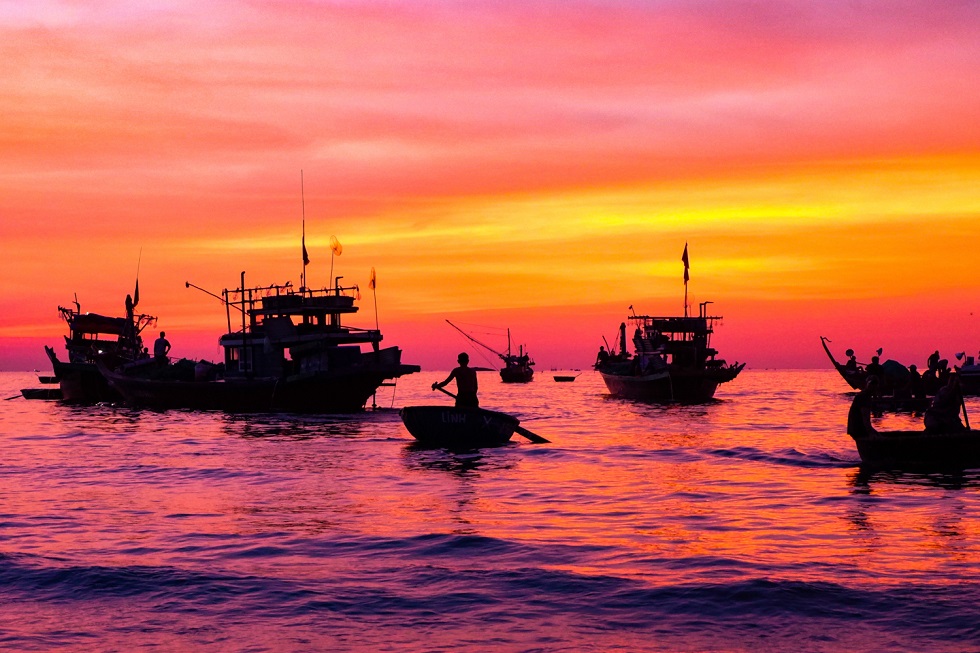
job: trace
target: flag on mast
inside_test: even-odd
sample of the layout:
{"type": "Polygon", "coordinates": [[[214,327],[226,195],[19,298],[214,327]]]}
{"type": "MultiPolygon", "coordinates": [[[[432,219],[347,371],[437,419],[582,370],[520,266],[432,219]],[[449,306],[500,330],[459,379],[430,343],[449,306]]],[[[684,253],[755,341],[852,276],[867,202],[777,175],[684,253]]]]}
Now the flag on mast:
{"type": "Polygon", "coordinates": [[[681,259],[684,264],[684,283],[687,284],[689,280],[689,266],[688,245],[689,244],[685,243],[685,247],[681,259]]]}
{"type": "Polygon", "coordinates": [[[305,243],[305,218],[303,221],[302,246],[302,256],[304,268],[310,263],[310,261],[305,243]]]}
{"type": "Polygon", "coordinates": [[[371,269],[369,284],[369,288],[373,290],[376,289],[376,278],[375,269],[373,266],[371,269]]]}

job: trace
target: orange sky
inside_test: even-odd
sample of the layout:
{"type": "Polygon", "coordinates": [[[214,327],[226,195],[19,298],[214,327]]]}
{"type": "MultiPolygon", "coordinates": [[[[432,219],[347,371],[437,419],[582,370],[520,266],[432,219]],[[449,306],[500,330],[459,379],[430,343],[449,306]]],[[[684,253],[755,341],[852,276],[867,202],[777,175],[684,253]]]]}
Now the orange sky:
{"type": "Polygon", "coordinates": [[[335,272],[364,288],[359,326],[374,325],[373,297],[366,288],[371,266],[378,271],[378,308],[386,343],[403,346],[405,361],[445,370],[464,345],[443,319],[511,328],[543,368],[587,366],[633,304],[639,312],[664,314],[682,311],[681,251],[691,243],[691,302],[709,300],[725,319],[714,342],[728,360],[748,361],[750,367],[825,367],[819,335],[866,358],[880,345],[887,356],[920,363],[937,346],[946,354],[980,348],[980,6],[976,3],[719,1],[407,2],[63,2],[42,0],[0,7],[0,292],[0,370],[46,368],[41,344],[60,344],[64,329],[55,309],[78,296],[84,310],[119,314],[140,266],[141,309],[159,316],[177,355],[214,358],[225,314],[218,302],[184,286],[186,280],[213,291],[236,285],[242,269],[253,284],[299,282],[303,171],[310,286],[329,285],[331,234],[345,246],[335,272]]]}

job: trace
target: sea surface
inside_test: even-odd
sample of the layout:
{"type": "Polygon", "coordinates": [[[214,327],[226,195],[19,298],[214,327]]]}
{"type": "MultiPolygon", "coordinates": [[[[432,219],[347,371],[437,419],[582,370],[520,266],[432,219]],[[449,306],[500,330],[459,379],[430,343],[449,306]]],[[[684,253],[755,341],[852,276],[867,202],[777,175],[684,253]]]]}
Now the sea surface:
{"type": "MultiPolygon", "coordinates": [[[[609,398],[598,374],[585,370],[572,383],[558,383],[543,369],[529,386],[503,385],[490,373],[481,376],[481,405],[513,413],[551,444],[533,444],[518,436],[505,447],[463,452],[418,448],[399,420],[398,406],[451,402],[429,387],[445,373],[423,371],[379,392],[376,410],[348,416],[230,415],[216,412],[148,411],[115,406],[80,407],[15,398],[21,387],[39,387],[34,373],[0,373],[0,651],[753,651],[980,651],[980,470],[953,474],[865,473],[844,428],[850,392],[834,371],[769,371],[748,369],[707,405],[657,407],[609,398]]],[[[915,415],[896,415],[881,420],[880,428],[919,428],[915,415]]],[[[967,405],[980,423],[980,400],[967,405]]]]}

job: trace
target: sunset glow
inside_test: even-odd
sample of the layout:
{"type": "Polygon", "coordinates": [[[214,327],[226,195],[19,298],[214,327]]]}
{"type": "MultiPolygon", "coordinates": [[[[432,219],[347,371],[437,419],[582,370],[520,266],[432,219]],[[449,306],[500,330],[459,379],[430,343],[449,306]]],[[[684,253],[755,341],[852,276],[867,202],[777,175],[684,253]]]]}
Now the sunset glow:
{"type": "Polygon", "coordinates": [[[248,284],[299,283],[304,214],[310,286],[330,286],[330,236],[344,243],[334,271],[362,289],[361,312],[352,323],[372,327],[376,316],[368,276],[376,268],[378,317],[387,343],[400,345],[406,361],[445,370],[462,346],[445,318],[510,328],[543,367],[586,367],[632,306],[639,312],[667,314],[683,310],[681,251],[690,243],[692,304],[708,300],[725,319],[715,338],[727,357],[757,367],[825,367],[819,335],[863,353],[882,346],[887,356],[921,364],[932,350],[977,352],[980,342],[980,6],[975,3],[891,2],[438,2],[304,2],[152,3],[44,1],[0,6],[4,75],[0,76],[0,289],[7,308],[0,317],[0,370],[45,367],[43,343],[60,347],[64,328],[55,309],[78,298],[83,310],[118,315],[139,271],[140,309],[158,316],[178,356],[215,358],[225,312],[217,301],[185,286],[185,280],[216,292],[236,286],[244,269],[248,284]]]}

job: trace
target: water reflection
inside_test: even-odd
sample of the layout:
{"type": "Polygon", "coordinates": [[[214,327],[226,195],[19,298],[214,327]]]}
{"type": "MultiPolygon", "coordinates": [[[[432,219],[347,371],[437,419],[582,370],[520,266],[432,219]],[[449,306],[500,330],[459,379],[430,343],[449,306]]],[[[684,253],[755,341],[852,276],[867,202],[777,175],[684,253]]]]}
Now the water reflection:
{"type": "Polygon", "coordinates": [[[929,473],[894,470],[880,470],[860,466],[856,472],[849,478],[849,484],[857,491],[869,493],[878,485],[914,486],[940,488],[946,490],[960,490],[980,487],[980,470],[955,470],[929,473]]]}

